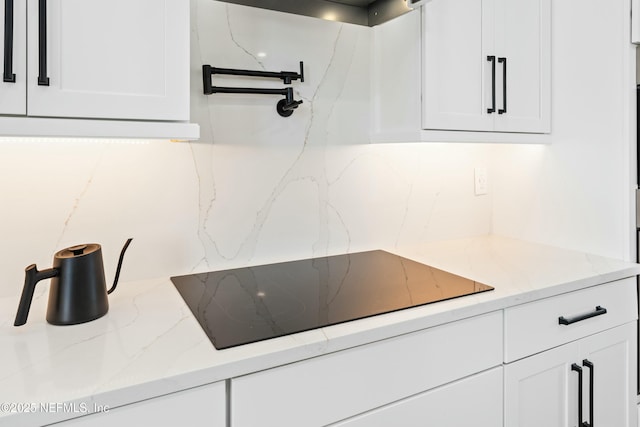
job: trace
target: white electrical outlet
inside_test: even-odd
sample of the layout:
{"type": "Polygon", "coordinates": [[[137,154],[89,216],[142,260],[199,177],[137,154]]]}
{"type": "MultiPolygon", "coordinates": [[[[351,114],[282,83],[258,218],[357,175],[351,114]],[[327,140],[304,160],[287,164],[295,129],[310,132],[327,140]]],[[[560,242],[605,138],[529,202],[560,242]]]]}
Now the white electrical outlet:
{"type": "Polygon", "coordinates": [[[488,186],[487,169],[484,167],[475,167],[474,170],[474,183],[475,195],[484,195],[488,193],[488,186]]]}

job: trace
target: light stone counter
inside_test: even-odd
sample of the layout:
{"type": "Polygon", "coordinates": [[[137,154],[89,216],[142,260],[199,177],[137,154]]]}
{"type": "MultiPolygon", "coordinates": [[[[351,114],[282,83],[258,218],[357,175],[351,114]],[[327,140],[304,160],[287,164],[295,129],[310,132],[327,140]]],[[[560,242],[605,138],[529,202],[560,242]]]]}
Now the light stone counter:
{"type": "Polygon", "coordinates": [[[45,318],[47,292],[42,293],[33,302],[27,324],[21,327],[12,327],[19,297],[0,299],[0,404],[0,426],[40,425],[82,415],[96,406],[114,407],[300,360],[531,301],[639,274],[640,265],[561,249],[493,236],[487,236],[427,244],[410,248],[383,249],[495,287],[492,291],[364,319],[220,351],[215,349],[168,278],[162,278],[122,283],[110,297],[110,312],[102,318],[85,324],[61,327],[47,324],[45,318]],[[67,407],[55,406],[49,413],[39,405],[66,403],[67,407]],[[37,413],[20,413],[35,408],[37,413]]]}

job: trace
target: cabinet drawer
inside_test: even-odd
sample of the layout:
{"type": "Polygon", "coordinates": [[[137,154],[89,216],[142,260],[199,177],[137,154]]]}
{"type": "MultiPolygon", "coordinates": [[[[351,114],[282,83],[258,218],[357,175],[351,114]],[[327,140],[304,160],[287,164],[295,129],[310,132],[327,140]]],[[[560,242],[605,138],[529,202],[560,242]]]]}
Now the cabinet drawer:
{"type": "Polygon", "coordinates": [[[503,406],[503,367],[497,367],[490,370],[420,394],[355,417],[336,424],[332,424],[331,427],[389,427],[393,426],[410,427],[439,426],[445,427],[496,426],[502,426],[503,422],[502,410],[503,406]],[[459,410],[463,404],[465,410],[459,410]]]}
{"type": "Polygon", "coordinates": [[[99,427],[122,426],[165,426],[222,427],[226,426],[226,415],[225,382],[218,382],[207,385],[115,408],[105,408],[107,412],[100,412],[63,422],[55,425],[61,427],[99,427]]]}
{"type": "Polygon", "coordinates": [[[637,319],[636,278],[628,278],[617,281],[509,308],[505,310],[505,362],[508,363],[530,355],[637,319]],[[561,316],[568,320],[573,323],[565,325],[558,322],[561,316]],[[595,307],[602,307],[598,311],[595,307]]]}
{"type": "Polygon", "coordinates": [[[231,425],[238,427],[319,427],[344,419],[501,364],[502,358],[502,312],[494,312],[390,339],[249,375],[232,380],[230,396],[231,408],[231,425]]]}

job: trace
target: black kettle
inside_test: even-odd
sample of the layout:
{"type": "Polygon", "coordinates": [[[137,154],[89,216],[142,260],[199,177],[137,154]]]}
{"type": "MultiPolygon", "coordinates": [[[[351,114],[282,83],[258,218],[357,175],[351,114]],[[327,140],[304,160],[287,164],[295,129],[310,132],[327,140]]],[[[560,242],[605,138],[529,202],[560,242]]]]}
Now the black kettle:
{"type": "Polygon", "coordinates": [[[25,282],[15,320],[14,326],[20,326],[26,323],[36,284],[42,280],[51,278],[46,319],[48,323],[56,325],[70,325],[84,323],[101,317],[108,312],[108,295],[116,288],[124,255],[132,239],[128,239],[121,251],[113,285],[107,292],[101,248],[99,244],[83,244],[60,250],[54,255],[53,268],[39,271],[34,263],[25,268],[25,282]]]}

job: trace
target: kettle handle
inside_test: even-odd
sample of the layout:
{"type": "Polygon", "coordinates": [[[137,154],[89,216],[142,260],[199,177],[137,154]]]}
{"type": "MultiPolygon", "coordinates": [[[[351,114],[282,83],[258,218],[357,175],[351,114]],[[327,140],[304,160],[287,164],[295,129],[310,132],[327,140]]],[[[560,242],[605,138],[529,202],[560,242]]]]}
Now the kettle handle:
{"type": "Polygon", "coordinates": [[[47,270],[38,271],[35,264],[30,264],[25,270],[25,281],[19,305],[14,324],[14,326],[20,326],[26,323],[28,314],[37,282],[47,279],[55,277],[59,274],[59,270],[55,268],[45,269],[47,270]]]}

